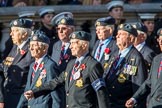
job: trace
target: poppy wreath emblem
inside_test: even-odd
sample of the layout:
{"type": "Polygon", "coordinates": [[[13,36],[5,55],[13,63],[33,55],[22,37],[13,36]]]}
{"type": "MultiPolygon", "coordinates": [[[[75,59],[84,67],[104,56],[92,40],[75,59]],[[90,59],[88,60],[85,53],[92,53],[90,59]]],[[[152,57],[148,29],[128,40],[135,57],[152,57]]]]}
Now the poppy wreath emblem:
{"type": "Polygon", "coordinates": [[[27,52],[24,50],[20,50],[20,54],[23,55],[27,52]]]}
{"type": "Polygon", "coordinates": [[[105,48],[104,52],[105,58],[105,60],[109,60],[110,55],[111,51],[110,48],[105,48]]]}

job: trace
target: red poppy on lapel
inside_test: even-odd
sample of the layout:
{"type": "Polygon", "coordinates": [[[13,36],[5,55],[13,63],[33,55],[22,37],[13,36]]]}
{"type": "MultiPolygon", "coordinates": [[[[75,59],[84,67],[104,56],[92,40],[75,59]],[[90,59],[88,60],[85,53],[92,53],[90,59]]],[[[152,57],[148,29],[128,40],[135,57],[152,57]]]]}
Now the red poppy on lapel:
{"type": "Polygon", "coordinates": [[[24,50],[20,50],[20,54],[23,55],[27,52],[24,50]]]}
{"type": "Polygon", "coordinates": [[[105,48],[104,53],[105,56],[105,60],[109,60],[109,55],[111,52],[110,48],[105,48]]]}
{"type": "Polygon", "coordinates": [[[85,64],[81,64],[79,68],[82,70],[85,70],[86,66],[85,64]]]}
{"type": "Polygon", "coordinates": [[[110,54],[111,52],[110,48],[105,48],[104,53],[106,54],[110,54]]]}

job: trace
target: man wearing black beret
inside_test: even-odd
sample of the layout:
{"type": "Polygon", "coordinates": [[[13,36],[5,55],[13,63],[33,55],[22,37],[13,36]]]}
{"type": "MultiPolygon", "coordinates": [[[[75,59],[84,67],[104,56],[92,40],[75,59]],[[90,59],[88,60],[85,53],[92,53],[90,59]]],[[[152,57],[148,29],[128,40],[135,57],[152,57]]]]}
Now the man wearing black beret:
{"type": "Polygon", "coordinates": [[[136,48],[142,55],[145,60],[145,61],[147,68],[148,73],[150,70],[151,64],[153,59],[156,54],[155,53],[151,48],[147,46],[145,41],[147,38],[147,27],[143,24],[139,22],[136,23],[132,26],[137,29],[138,35],[135,40],[134,45],[136,48]]]}
{"type": "MultiPolygon", "coordinates": [[[[29,65],[32,63],[33,59],[28,49],[29,49],[29,37],[30,37],[32,32],[31,28],[32,26],[32,22],[31,20],[23,19],[15,19],[17,20],[13,20],[10,24],[11,28],[11,32],[10,33],[12,41],[14,45],[8,56],[7,56],[3,62],[3,71],[5,79],[4,84],[4,94],[0,94],[0,102],[4,102],[5,104],[4,103],[5,108],[16,108],[18,102],[22,93],[23,93],[27,80],[28,71],[29,69],[29,65]]],[[[1,107],[3,108],[2,105],[1,107]]]]}
{"type": "Polygon", "coordinates": [[[107,85],[108,93],[110,101],[110,107],[113,108],[125,108],[125,104],[126,100],[132,96],[139,87],[145,80],[147,76],[147,74],[143,57],[142,56],[133,45],[135,38],[136,36],[137,38],[137,31],[134,27],[129,24],[123,24],[119,26],[118,30],[118,34],[116,37],[117,45],[119,49],[120,50],[113,54],[117,56],[113,57],[111,57],[109,61],[107,63],[107,68],[105,72],[103,78],[104,76],[107,85]]]}
{"type": "MultiPolygon", "coordinates": [[[[31,89],[37,88],[41,86],[43,84],[50,81],[52,79],[56,77],[59,73],[57,65],[50,57],[47,53],[49,47],[50,41],[48,37],[41,31],[37,30],[33,35],[31,39],[30,40],[30,51],[33,58],[34,56],[35,61],[30,66],[30,68],[28,76],[27,84],[25,88],[25,91],[31,89]]],[[[61,95],[59,92],[60,89],[59,88],[49,93],[45,93],[41,96],[37,98],[32,99],[29,101],[25,98],[23,94],[22,95],[19,101],[17,108],[23,108],[26,106],[26,102],[28,107],[29,108],[63,108],[62,104],[63,105],[59,95],[61,95]]]]}
{"type": "MultiPolygon", "coordinates": [[[[147,103],[147,108],[162,108],[162,101],[161,103],[162,99],[161,97],[162,95],[162,84],[161,86],[162,82],[162,54],[160,54],[155,57],[154,57],[151,67],[149,76],[146,80],[131,98],[125,103],[125,106],[128,108],[132,108],[136,105],[141,104],[142,100],[146,98],[147,96],[149,99],[149,101],[147,103]]],[[[158,40],[161,45],[162,43],[162,28],[160,28],[157,33],[159,37],[158,40]]]]}
{"type": "Polygon", "coordinates": [[[113,38],[113,34],[115,22],[115,19],[112,17],[103,17],[105,18],[101,18],[97,19],[96,24],[95,22],[96,29],[96,33],[99,40],[97,41],[96,42],[93,48],[92,55],[92,56],[104,66],[105,62],[107,62],[113,53],[118,50],[118,47],[117,47],[115,39],[113,38]],[[106,50],[109,50],[109,52],[106,52],[106,50]]]}
{"type": "Polygon", "coordinates": [[[91,35],[83,31],[76,31],[78,32],[73,32],[70,36],[70,48],[73,56],[76,56],[77,58],[70,61],[67,66],[66,70],[58,77],[45,84],[40,87],[33,90],[30,90],[24,93],[26,98],[29,99],[33,97],[38,97],[39,95],[47,90],[53,90],[58,86],[64,83],[65,83],[66,93],[66,107],[73,108],[109,108],[108,103],[107,91],[106,90],[105,83],[102,77],[103,71],[101,64],[94,59],[94,58],[90,56],[88,49],[89,49],[89,42],[91,38],[91,35]]]}

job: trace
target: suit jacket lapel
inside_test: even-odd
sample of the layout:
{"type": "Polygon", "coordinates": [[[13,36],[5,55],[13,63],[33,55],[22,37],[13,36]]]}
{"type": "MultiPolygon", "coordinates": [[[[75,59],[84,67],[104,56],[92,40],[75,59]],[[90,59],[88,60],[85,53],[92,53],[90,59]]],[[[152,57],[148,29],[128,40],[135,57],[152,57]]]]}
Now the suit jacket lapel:
{"type": "Polygon", "coordinates": [[[94,47],[91,55],[95,58],[95,54],[98,46],[99,44],[99,40],[98,40],[95,45],[94,47]]]}
{"type": "Polygon", "coordinates": [[[18,52],[18,55],[17,53],[13,61],[13,64],[16,64],[28,51],[28,41],[23,47],[21,50],[22,50],[26,53],[22,54],[20,53],[22,52],[18,52]]]}
{"type": "MultiPolygon", "coordinates": [[[[67,87],[67,92],[69,89],[70,83],[73,83],[69,81],[71,80],[70,79],[72,72],[75,61],[76,60],[73,60],[70,65],[70,69],[68,71],[67,81],[66,82],[68,86],[67,87]]],[[[72,81],[73,81],[73,80],[72,79],[72,81]]]]}
{"type": "MultiPolygon", "coordinates": [[[[41,63],[44,62],[44,66],[40,71],[39,66],[36,72],[35,73],[34,79],[33,80],[31,84],[31,88],[33,88],[33,87],[36,83],[40,75],[40,74],[45,67],[45,65],[48,60],[48,56],[45,56],[41,63]]],[[[34,70],[33,69],[33,71],[34,71],[34,70]]],[[[31,77],[32,77],[32,76],[31,75],[31,77]]]]}
{"type": "MultiPolygon", "coordinates": [[[[112,40],[111,40],[106,47],[106,48],[110,48],[110,50],[111,50],[113,42],[112,40]]],[[[105,59],[105,57],[104,52],[101,58],[100,63],[103,63],[105,59]]],[[[110,54],[111,54],[111,53],[110,52],[110,54]]]]}
{"type": "MultiPolygon", "coordinates": [[[[85,64],[85,66],[89,57],[86,56],[82,61],[80,65],[83,64],[85,64]]],[[[72,86],[74,82],[77,82],[74,80],[71,81],[71,83],[69,78],[69,82],[68,91],[72,86]]],[[[80,72],[82,73],[80,74],[82,74],[84,70],[80,72]]],[[[88,55],[89,55],[89,54],[88,53],[88,55]]],[[[73,64],[74,66],[74,63],[73,64]]],[[[72,71],[71,70],[71,72],[72,72],[72,71]]],[[[71,74],[70,75],[71,77],[71,74]]]]}

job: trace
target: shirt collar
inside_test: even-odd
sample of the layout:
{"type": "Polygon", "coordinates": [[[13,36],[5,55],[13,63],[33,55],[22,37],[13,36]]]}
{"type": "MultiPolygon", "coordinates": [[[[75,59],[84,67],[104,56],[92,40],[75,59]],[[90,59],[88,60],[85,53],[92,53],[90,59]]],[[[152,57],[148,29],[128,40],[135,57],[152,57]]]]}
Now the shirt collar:
{"type": "Polygon", "coordinates": [[[28,39],[25,41],[24,40],[22,44],[17,47],[20,49],[22,49],[25,44],[27,43],[28,39]]]}
{"type": "Polygon", "coordinates": [[[134,47],[138,50],[139,52],[143,47],[145,45],[145,41],[141,43],[134,47]]]}

